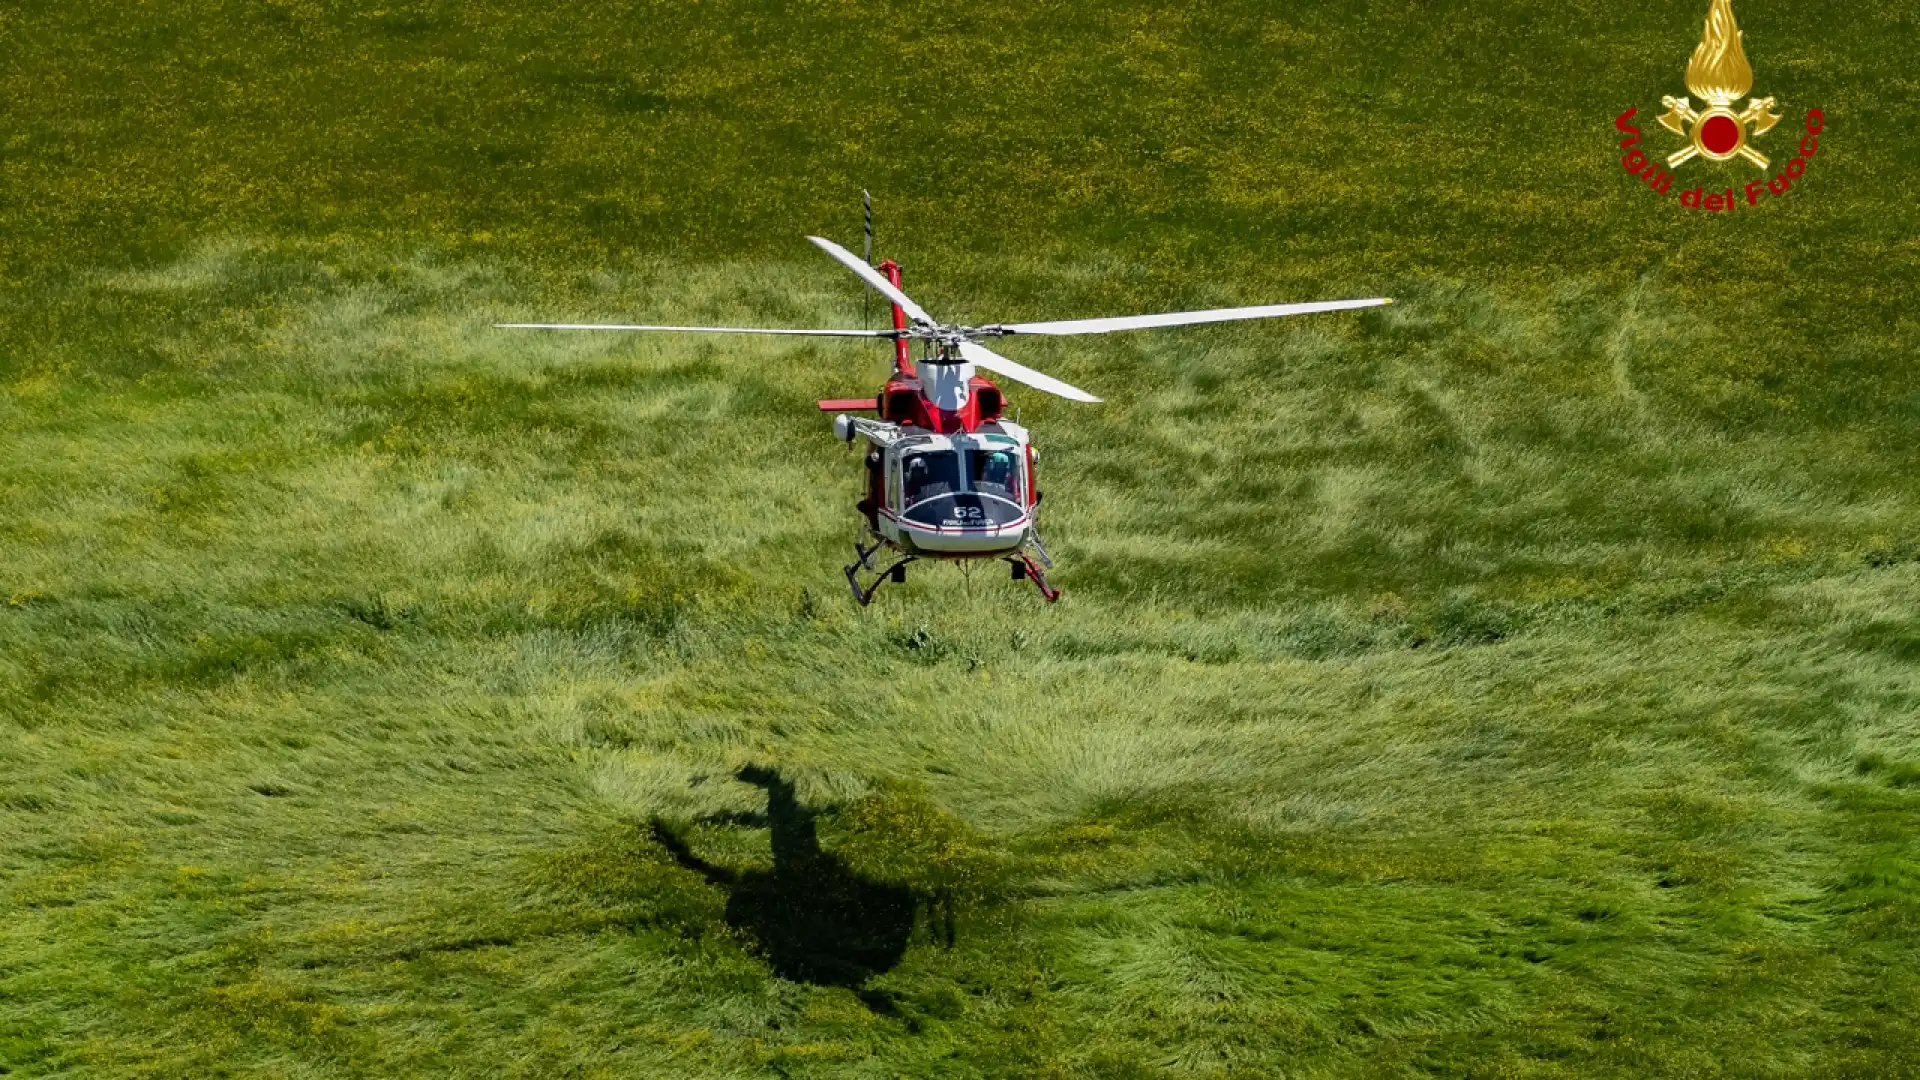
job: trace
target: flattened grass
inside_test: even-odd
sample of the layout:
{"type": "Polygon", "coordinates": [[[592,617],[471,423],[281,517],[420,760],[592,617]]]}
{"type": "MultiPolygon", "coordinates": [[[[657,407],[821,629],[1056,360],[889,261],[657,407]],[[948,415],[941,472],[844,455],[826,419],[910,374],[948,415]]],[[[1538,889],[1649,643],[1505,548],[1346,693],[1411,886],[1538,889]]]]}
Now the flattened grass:
{"type": "MultiPolygon", "coordinates": [[[[1418,315],[1129,345],[1112,363],[1136,390],[1102,414],[1034,402],[1065,605],[1044,609],[1008,581],[927,572],[866,614],[841,602],[831,574],[846,530],[847,464],[805,402],[872,375],[873,356],[782,345],[730,349],[474,333],[531,275],[432,261],[267,292],[276,328],[204,330],[206,363],[117,381],[15,383],[7,593],[11,1059],[27,1071],[444,1071],[511,1055],[528,1074],[571,1069],[1090,1071],[1665,1071],[1744,1061],[1766,1029],[1769,1072],[1900,1068],[1913,1050],[1900,1023],[1915,896],[1902,828],[1913,808],[1911,502],[1853,425],[1726,426],[1672,409],[1673,389],[1624,390],[1597,283],[1552,304],[1451,287],[1418,315]],[[698,857],[719,866],[765,865],[764,797],[728,776],[745,764],[775,764],[822,813],[819,841],[861,876],[911,889],[922,905],[905,958],[861,991],[778,980],[718,886],[675,864],[642,825],[678,821],[698,857]]],[[[712,318],[829,320],[844,299],[796,288],[772,303],[703,274],[668,304],[712,318]]],[[[317,279],[252,253],[217,274],[171,267],[180,312],[240,288],[223,274],[317,279]]],[[[602,279],[609,307],[658,275],[602,279]]],[[[1706,325],[1674,301],[1664,335],[1706,325]]],[[[140,293],[151,279],[113,277],[86,288],[140,293]]],[[[803,282],[805,268],[769,265],[757,280],[803,282]]]]}

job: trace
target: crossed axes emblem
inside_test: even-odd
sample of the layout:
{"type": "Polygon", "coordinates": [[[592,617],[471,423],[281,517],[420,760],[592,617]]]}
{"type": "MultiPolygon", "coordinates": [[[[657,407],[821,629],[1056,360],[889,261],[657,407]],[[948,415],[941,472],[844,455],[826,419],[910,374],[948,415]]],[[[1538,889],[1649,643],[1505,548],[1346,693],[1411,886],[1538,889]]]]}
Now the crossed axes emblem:
{"type": "Polygon", "coordinates": [[[1667,157],[1669,167],[1676,167],[1703,152],[1698,126],[1707,119],[1719,115],[1738,125],[1743,133],[1733,153],[1744,157],[1763,170],[1769,166],[1769,159],[1748,142],[1748,138],[1764,134],[1780,121],[1781,117],[1771,111],[1775,103],[1774,97],[1750,99],[1743,113],[1735,114],[1725,105],[1714,104],[1704,113],[1694,111],[1688,97],[1664,96],[1662,102],[1670,111],[1657,118],[1661,124],[1674,133],[1691,139],[1691,144],[1667,157]],[[1694,134],[1689,135],[1688,126],[1694,127],[1694,134]]]}

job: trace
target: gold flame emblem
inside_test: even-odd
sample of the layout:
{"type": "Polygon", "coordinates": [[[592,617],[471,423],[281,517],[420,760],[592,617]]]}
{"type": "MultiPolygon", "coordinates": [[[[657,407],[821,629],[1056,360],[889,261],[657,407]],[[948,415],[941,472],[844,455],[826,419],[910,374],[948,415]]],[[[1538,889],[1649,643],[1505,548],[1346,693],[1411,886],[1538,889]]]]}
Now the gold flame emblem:
{"type": "Polygon", "coordinates": [[[1662,99],[1669,111],[1657,119],[1664,127],[1691,140],[1691,145],[1669,156],[1668,165],[1675,168],[1696,155],[1718,162],[1741,156],[1765,170],[1770,160],[1751,145],[1749,140],[1770,130],[1781,118],[1772,113],[1774,98],[1749,99],[1743,111],[1735,112],[1733,105],[1751,90],[1754,77],[1743,50],[1742,35],[1735,22],[1730,0],[1712,0],[1701,39],[1690,60],[1686,72],[1686,86],[1708,106],[1703,111],[1695,111],[1689,98],[1667,96],[1662,99]]]}

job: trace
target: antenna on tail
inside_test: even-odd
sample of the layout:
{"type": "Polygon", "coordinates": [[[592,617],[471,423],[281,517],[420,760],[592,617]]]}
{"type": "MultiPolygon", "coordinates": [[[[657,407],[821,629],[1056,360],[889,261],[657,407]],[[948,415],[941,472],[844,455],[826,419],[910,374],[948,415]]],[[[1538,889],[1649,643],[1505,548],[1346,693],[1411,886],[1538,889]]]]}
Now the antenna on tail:
{"type": "MultiPolygon", "coordinates": [[[[864,259],[868,266],[873,265],[873,251],[874,229],[871,193],[863,188],[864,242],[864,259]]],[[[863,328],[869,327],[871,291],[863,291],[863,328]]]]}

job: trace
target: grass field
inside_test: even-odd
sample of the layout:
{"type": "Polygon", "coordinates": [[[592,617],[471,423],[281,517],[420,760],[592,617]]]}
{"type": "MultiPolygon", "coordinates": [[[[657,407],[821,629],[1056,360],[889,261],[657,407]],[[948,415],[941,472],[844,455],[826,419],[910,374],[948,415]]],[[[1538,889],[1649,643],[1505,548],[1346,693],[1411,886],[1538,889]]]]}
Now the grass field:
{"type": "MultiPolygon", "coordinates": [[[[1790,193],[1723,216],[1684,210],[1621,172],[1612,118],[1632,105],[1661,154],[1680,145],[1651,123],[1698,39],[1705,4],[1222,3],[1183,13],[1145,4],[562,4],[27,0],[0,17],[0,970],[0,1073],[19,1076],[1886,1077],[1920,1074],[1920,327],[1910,307],[1920,260],[1914,5],[1738,0],[1756,83],[1788,119],[1756,143],[1783,163],[1808,107],[1828,116],[1822,150],[1790,193]],[[932,567],[861,612],[842,586],[858,470],[811,400],[870,391],[884,354],[861,344],[514,336],[486,327],[508,316],[855,326],[858,285],[801,241],[811,231],[856,244],[862,186],[917,300],[956,321],[1056,318],[1383,293],[1400,303],[1367,313],[1006,349],[1109,400],[1086,408],[1011,390],[1038,441],[1060,605],[998,575],[932,567]]],[[[1754,170],[1692,162],[1677,182],[1738,185],[1754,170]]]]}

